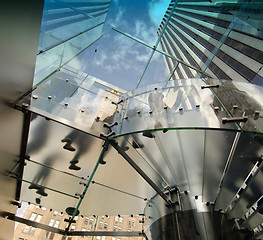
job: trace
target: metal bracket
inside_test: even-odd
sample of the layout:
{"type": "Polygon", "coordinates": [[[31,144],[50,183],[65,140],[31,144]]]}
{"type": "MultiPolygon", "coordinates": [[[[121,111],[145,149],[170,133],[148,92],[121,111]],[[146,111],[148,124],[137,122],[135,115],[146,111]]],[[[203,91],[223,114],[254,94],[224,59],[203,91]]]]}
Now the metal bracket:
{"type": "Polygon", "coordinates": [[[210,88],[219,88],[219,87],[218,83],[217,85],[203,85],[202,84],[201,89],[210,88]]]}
{"type": "Polygon", "coordinates": [[[226,118],[222,118],[222,122],[223,124],[231,122],[247,122],[248,118],[249,117],[246,116],[242,117],[238,117],[226,118]]]}

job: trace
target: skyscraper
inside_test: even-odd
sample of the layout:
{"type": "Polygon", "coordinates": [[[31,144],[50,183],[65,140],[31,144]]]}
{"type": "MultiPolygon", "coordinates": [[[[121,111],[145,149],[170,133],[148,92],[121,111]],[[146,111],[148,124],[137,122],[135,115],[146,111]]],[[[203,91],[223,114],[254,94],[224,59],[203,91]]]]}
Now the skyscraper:
{"type": "MultiPolygon", "coordinates": [[[[262,85],[263,79],[262,80],[263,72],[262,67],[263,61],[262,36],[262,21],[261,17],[262,11],[262,6],[260,1],[216,1],[172,1],[166,13],[158,31],[160,33],[175,3],[177,8],[174,11],[161,41],[162,49],[173,56],[205,72],[214,78],[224,79],[236,81],[246,81],[260,85],[262,85]]],[[[174,71],[173,78],[175,79],[190,78],[200,76],[197,72],[183,65],[179,64],[174,60],[166,57],[166,62],[170,72],[174,71]]]]}

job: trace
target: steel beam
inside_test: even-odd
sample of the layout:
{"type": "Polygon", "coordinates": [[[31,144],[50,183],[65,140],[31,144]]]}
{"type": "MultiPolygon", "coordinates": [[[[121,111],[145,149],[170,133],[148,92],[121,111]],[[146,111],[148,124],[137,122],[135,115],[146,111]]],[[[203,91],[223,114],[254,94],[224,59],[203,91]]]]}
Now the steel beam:
{"type": "Polygon", "coordinates": [[[78,203],[74,211],[72,216],[69,221],[69,223],[66,229],[65,230],[67,234],[68,232],[70,227],[73,222],[74,218],[77,214],[79,208],[89,187],[95,174],[100,163],[103,159],[104,155],[108,148],[109,142],[107,139],[104,144],[100,155],[96,163],[95,167],[94,167],[90,177],[81,195],[78,203]]]}
{"type": "Polygon", "coordinates": [[[1,212],[0,215],[3,217],[13,221],[25,224],[29,226],[35,227],[36,228],[40,228],[45,230],[48,231],[55,233],[62,234],[64,233],[64,230],[53,227],[40,223],[26,219],[16,216],[14,216],[16,215],[9,212],[1,212]]]}
{"type": "Polygon", "coordinates": [[[20,152],[20,158],[18,167],[17,178],[16,195],[15,199],[19,202],[20,198],[22,182],[23,175],[25,163],[25,159],[27,144],[28,139],[29,131],[31,116],[31,112],[26,110],[25,109],[24,114],[23,126],[21,143],[20,152]]]}
{"type": "Polygon", "coordinates": [[[137,232],[119,231],[71,231],[66,234],[69,236],[109,236],[126,237],[140,237],[144,236],[144,233],[142,232],[137,232]]]}
{"type": "Polygon", "coordinates": [[[162,192],[159,188],[148,176],[133,160],[133,159],[128,156],[123,149],[119,146],[117,142],[113,140],[109,140],[110,143],[124,159],[135,169],[137,173],[139,173],[141,177],[143,177],[146,182],[161,196],[168,205],[171,205],[172,203],[172,202],[167,195],[162,192]]]}

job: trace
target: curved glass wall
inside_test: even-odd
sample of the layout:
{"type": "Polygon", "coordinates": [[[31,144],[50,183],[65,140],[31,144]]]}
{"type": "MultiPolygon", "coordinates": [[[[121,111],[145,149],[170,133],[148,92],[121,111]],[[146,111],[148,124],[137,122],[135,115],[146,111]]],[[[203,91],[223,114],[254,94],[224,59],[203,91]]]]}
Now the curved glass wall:
{"type": "Polygon", "coordinates": [[[147,130],[164,129],[181,129],[202,128],[206,129],[243,130],[251,132],[262,132],[262,96],[263,88],[245,83],[211,79],[185,79],[173,81],[162,82],[136,89],[127,93],[123,96],[122,109],[116,119],[119,124],[115,129],[116,135],[121,135],[129,133],[147,130]]]}

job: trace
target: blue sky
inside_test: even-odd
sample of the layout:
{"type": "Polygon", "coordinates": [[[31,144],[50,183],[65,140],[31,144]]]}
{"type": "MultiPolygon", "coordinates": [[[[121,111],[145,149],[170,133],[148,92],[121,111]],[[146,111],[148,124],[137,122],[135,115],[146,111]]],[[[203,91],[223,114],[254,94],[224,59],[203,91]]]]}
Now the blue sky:
{"type": "MultiPolygon", "coordinates": [[[[93,76],[115,85],[125,90],[130,90],[135,88],[142,74],[152,50],[112,30],[98,41],[85,53],[86,67],[85,71],[93,76]],[[95,54],[95,48],[97,50],[95,54]]],[[[107,17],[106,22],[120,30],[129,34],[153,46],[157,40],[157,36],[156,32],[171,0],[112,0],[110,9],[107,17]]],[[[154,82],[167,80],[168,74],[165,66],[163,56],[156,52],[140,85],[145,85],[154,82]]]]}

